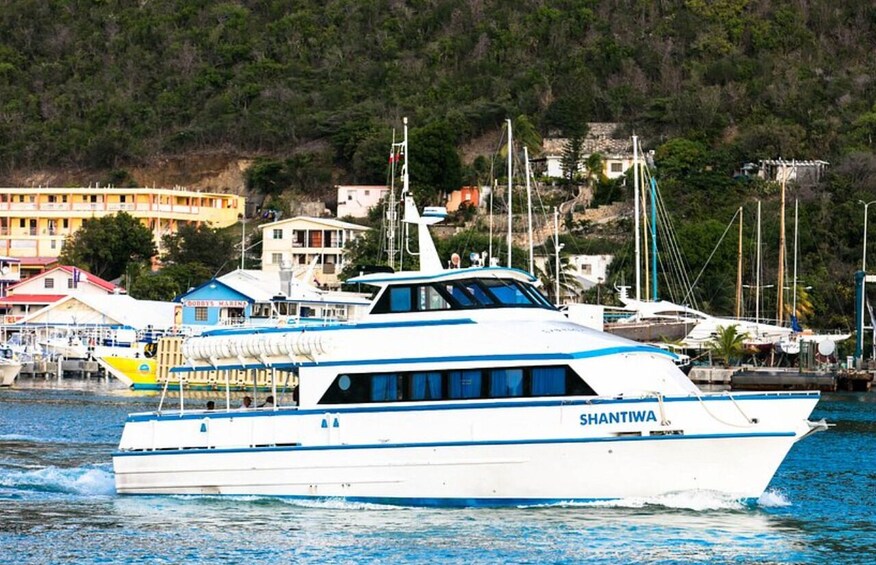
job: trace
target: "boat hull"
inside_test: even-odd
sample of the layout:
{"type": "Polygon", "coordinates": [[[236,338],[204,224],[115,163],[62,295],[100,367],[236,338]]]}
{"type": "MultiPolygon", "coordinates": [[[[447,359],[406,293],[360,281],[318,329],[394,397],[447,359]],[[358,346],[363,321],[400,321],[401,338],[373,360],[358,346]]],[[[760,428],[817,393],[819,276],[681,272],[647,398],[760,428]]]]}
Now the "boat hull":
{"type": "Polygon", "coordinates": [[[153,447],[118,451],[113,457],[117,491],[122,494],[253,495],[313,498],[333,498],[391,504],[457,506],[526,504],[653,497],[685,491],[710,491],[741,500],[761,496],[792,445],[809,431],[806,419],[817,401],[817,395],[785,395],[781,401],[765,394],[755,401],[684,401],[659,403],[655,401],[537,405],[516,407],[395,411],[382,413],[376,435],[362,436],[365,423],[374,413],[301,411],[196,413],[183,416],[137,417],[127,423],[123,444],[153,447]],[[741,410],[763,416],[763,420],[745,427],[741,410]],[[410,426],[422,431],[420,440],[409,435],[410,426]],[[612,414],[626,414],[623,422],[613,423],[612,414]],[[155,438],[173,438],[160,445],[155,438]]]}
{"type": "Polygon", "coordinates": [[[7,387],[13,385],[15,380],[22,369],[22,363],[11,361],[6,363],[0,364],[0,386],[7,387]]]}
{"type": "Polygon", "coordinates": [[[428,447],[318,451],[290,448],[280,448],[219,453],[154,454],[145,458],[117,457],[118,492],[133,494],[261,495],[311,498],[338,498],[385,503],[463,506],[638,498],[649,498],[676,492],[696,490],[718,492],[734,498],[757,498],[763,491],[795,440],[790,436],[748,436],[665,438],[596,441],[585,443],[557,443],[428,447]]]}

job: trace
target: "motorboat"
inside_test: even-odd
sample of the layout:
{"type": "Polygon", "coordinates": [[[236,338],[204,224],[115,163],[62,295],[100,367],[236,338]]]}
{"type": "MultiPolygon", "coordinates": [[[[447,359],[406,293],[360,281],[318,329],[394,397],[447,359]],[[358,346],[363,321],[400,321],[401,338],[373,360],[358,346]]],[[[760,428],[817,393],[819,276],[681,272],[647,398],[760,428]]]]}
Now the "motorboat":
{"type": "Polygon", "coordinates": [[[164,409],[166,386],[158,410],[128,415],[113,461],[118,494],[212,495],[261,495],[425,506],[498,506],[649,497],[688,491],[709,491],[737,499],[758,499],[795,443],[827,424],[808,420],[819,399],[819,392],[703,393],[678,369],[675,353],[589,328],[571,321],[541,294],[532,275],[512,268],[488,267],[444,269],[427,230],[437,216],[420,216],[409,195],[405,197],[405,220],[419,227],[419,271],[365,274],[347,281],[377,288],[369,312],[359,320],[316,327],[221,329],[186,339],[181,348],[185,362],[172,370],[183,378],[188,372],[214,370],[227,392],[218,409],[192,408],[181,385],[178,409],[164,409]],[[273,402],[261,408],[240,409],[232,405],[230,374],[235,371],[268,373],[273,402]],[[281,401],[275,392],[281,382],[297,382],[295,400],[281,401]]]}
{"type": "Polygon", "coordinates": [[[13,386],[15,380],[22,369],[22,364],[9,347],[0,347],[0,386],[5,387],[13,386]]]}

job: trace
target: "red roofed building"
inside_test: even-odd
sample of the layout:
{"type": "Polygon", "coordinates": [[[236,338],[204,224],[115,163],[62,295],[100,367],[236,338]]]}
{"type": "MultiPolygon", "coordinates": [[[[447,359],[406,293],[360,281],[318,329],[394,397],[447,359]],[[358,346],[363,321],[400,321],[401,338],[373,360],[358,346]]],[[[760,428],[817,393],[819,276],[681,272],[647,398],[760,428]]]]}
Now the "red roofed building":
{"type": "Polygon", "coordinates": [[[93,294],[104,295],[122,293],[123,289],[112,283],[78,268],[69,266],[58,266],[8,287],[7,296],[0,298],[0,312],[5,316],[4,323],[12,323],[24,316],[30,314],[67,296],[78,294],[93,294]]]}

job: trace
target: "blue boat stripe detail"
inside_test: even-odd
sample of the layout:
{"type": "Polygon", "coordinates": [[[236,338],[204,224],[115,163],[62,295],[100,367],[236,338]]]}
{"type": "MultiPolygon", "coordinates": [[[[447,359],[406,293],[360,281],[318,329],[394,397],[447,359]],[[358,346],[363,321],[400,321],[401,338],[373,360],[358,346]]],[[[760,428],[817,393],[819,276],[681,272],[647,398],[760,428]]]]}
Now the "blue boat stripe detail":
{"type": "Polygon", "coordinates": [[[525,445],[603,443],[642,441],[663,441],[764,438],[795,437],[795,432],[754,432],[752,433],[680,435],[600,437],[590,438],[571,438],[516,440],[470,441],[452,442],[435,442],[384,444],[292,446],[233,448],[192,448],[177,450],[135,451],[115,451],[113,457],[134,456],[234,453],[257,452],[356,450],[371,449],[398,449],[452,447],[525,445]]]}
{"type": "MultiPolygon", "coordinates": [[[[214,411],[207,413],[203,411],[186,414],[176,412],[158,415],[154,412],[130,414],[126,422],[141,422],[155,420],[201,419],[207,414],[213,419],[220,418],[258,417],[283,415],[294,416],[304,416],[316,414],[324,414],[329,408],[332,412],[345,414],[447,410],[457,410],[567,406],[580,406],[626,404],[659,403],[655,397],[644,398],[622,399],[605,398],[519,401],[515,402],[507,401],[473,401],[452,403],[448,401],[441,403],[408,404],[403,406],[395,406],[391,405],[346,407],[339,405],[331,405],[319,406],[312,409],[282,408],[266,412],[257,410],[224,412],[214,411]]],[[[819,399],[820,393],[816,391],[811,392],[764,394],[727,396],[679,397],[663,397],[663,403],[684,402],[699,402],[762,400],[786,400],[819,399]]]]}
{"type": "MultiPolygon", "coordinates": [[[[280,495],[255,493],[244,495],[222,495],[224,499],[233,499],[240,497],[262,496],[280,499],[326,502],[343,501],[348,503],[411,507],[454,508],[540,507],[561,507],[569,505],[575,505],[599,503],[618,499],[604,498],[567,498],[559,499],[537,498],[411,498],[385,497],[314,496],[302,495],[280,495]]],[[[152,493],[124,492],[123,496],[157,496],[152,493]]],[[[740,503],[753,504],[757,502],[757,498],[740,498],[740,503]]],[[[186,497],[215,496],[207,495],[187,494],[186,497]]]]}
{"type": "MultiPolygon", "coordinates": [[[[563,361],[592,358],[629,353],[640,353],[657,354],[673,358],[678,357],[674,353],[650,346],[643,345],[621,346],[568,353],[527,353],[457,356],[380,359],[348,360],[338,361],[325,360],[294,363],[277,363],[269,366],[278,369],[301,367],[351,367],[381,365],[403,365],[425,363],[481,362],[526,361],[563,361]]],[[[171,373],[177,373],[210,370],[232,370],[265,368],[261,363],[253,363],[250,367],[238,364],[233,365],[201,366],[196,367],[184,366],[171,368],[171,373]]]]}
{"type": "Polygon", "coordinates": [[[381,322],[370,322],[366,323],[350,322],[345,323],[337,322],[333,324],[307,326],[250,328],[236,328],[212,330],[202,333],[200,337],[281,333],[296,333],[372,329],[418,327],[435,326],[450,326],[476,323],[472,318],[459,318],[458,319],[381,322]]]}

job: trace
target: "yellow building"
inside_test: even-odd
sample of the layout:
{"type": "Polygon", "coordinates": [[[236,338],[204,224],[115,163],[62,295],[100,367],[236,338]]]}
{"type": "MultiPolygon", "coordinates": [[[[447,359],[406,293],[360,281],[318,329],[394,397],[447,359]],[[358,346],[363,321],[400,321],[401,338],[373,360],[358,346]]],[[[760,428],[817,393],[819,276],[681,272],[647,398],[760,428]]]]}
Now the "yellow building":
{"type": "Polygon", "coordinates": [[[62,188],[33,187],[29,188],[0,188],[0,255],[23,258],[32,257],[56,257],[60,254],[65,238],[80,228],[85,220],[123,211],[138,219],[153,232],[157,245],[163,236],[175,232],[181,223],[207,223],[213,227],[226,227],[238,221],[238,215],[244,213],[244,198],[233,194],[207,193],[181,188],[132,188],[98,187],[62,188]]]}

